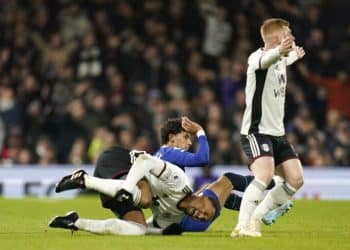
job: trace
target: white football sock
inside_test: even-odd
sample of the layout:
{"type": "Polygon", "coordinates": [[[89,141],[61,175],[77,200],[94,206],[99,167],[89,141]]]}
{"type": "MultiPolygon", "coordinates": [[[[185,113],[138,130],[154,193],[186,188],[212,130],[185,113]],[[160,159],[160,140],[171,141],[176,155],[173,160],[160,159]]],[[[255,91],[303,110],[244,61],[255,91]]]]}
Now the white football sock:
{"type": "MultiPolygon", "coordinates": [[[[86,187],[87,188],[109,196],[114,197],[118,191],[122,188],[122,185],[125,180],[104,179],[87,175],[84,175],[84,183],[86,187]]],[[[137,205],[139,204],[141,197],[141,190],[137,187],[139,186],[134,186],[132,190],[128,192],[133,194],[134,203],[137,205]]]]}
{"type": "Polygon", "coordinates": [[[240,228],[245,227],[248,225],[250,218],[258,204],[262,198],[265,189],[268,186],[261,181],[255,178],[248,186],[245,191],[242,198],[238,220],[237,228],[240,228]]]}
{"type": "Polygon", "coordinates": [[[150,173],[151,174],[156,176],[160,176],[164,170],[165,168],[165,162],[159,159],[148,154],[143,154],[138,157],[130,169],[126,179],[122,186],[122,188],[131,193],[138,182],[146,175],[150,173]]]}
{"type": "Polygon", "coordinates": [[[75,223],[75,225],[78,229],[89,232],[97,234],[101,234],[124,235],[144,235],[146,232],[146,226],[134,222],[117,219],[98,220],[86,219],[79,219],[75,223]]]}
{"type": "Polygon", "coordinates": [[[277,185],[272,189],[271,189],[261,203],[256,208],[252,217],[261,220],[264,215],[269,211],[276,208],[286,202],[296,191],[296,189],[292,187],[292,186],[285,182],[284,182],[277,185]]]}

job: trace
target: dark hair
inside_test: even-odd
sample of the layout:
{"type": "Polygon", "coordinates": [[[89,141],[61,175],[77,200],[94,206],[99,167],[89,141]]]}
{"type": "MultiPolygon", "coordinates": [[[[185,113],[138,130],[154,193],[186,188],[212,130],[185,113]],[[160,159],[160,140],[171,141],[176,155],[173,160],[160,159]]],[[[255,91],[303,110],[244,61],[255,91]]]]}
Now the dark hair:
{"type": "Polygon", "coordinates": [[[182,119],[180,118],[170,118],[165,122],[163,123],[160,130],[161,132],[161,142],[162,144],[166,144],[169,140],[169,135],[171,134],[175,134],[173,135],[180,133],[184,130],[182,126],[182,119]]]}

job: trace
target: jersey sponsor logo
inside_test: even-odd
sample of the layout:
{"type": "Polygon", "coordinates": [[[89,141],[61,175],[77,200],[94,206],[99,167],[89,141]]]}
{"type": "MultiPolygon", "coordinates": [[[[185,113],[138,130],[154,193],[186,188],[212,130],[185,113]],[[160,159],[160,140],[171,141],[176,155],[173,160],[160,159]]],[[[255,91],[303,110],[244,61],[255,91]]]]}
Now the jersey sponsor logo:
{"type": "Polygon", "coordinates": [[[280,87],[278,88],[273,89],[274,94],[275,98],[282,97],[282,98],[285,97],[286,89],[286,78],[284,74],[277,74],[278,84],[279,82],[280,87]]]}
{"type": "Polygon", "coordinates": [[[277,78],[278,78],[278,81],[280,85],[286,83],[286,79],[284,75],[283,74],[279,74],[277,78]]]}
{"type": "Polygon", "coordinates": [[[285,86],[283,86],[277,89],[273,89],[275,99],[276,98],[283,97],[281,98],[285,97],[285,94],[286,90],[285,86]]]}

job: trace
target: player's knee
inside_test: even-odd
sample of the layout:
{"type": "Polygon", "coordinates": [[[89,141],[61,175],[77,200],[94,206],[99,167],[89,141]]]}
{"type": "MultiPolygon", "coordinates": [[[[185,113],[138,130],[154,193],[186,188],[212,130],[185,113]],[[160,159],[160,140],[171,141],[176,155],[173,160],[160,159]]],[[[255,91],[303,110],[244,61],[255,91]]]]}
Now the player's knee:
{"type": "Polygon", "coordinates": [[[262,157],[258,159],[251,165],[251,169],[255,177],[255,178],[259,180],[267,185],[270,183],[274,175],[275,169],[273,159],[270,157],[262,157]]]}
{"type": "Polygon", "coordinates": [[[303,186],[304,182],[304,178],[301,176],[297,177],[291,178],[288,180],[287,181],[288,183],[297,190],[301,188],[303,186]]]}
{"type": "Polygon", "coordinates": [[[304,184],[304,178],[303,177],[299,177],[296,181],[295,186],[296,189],[300,189],[304,184]]]}
{"type": "Polygon", "coordinates": [[[273,172],[266,172],[255,176],[255,178],[262,182],[266,184],[267,187],[270,182],[271,182],[274,175],[273,172]]]}

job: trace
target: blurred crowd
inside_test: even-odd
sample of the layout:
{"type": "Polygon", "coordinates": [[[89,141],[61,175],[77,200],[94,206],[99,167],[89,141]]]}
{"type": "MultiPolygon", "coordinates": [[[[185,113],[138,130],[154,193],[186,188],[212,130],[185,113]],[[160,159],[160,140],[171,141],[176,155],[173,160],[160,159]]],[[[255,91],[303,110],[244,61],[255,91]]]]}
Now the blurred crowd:
{"type": "Polygon", "coordinates": [[[299,0],[262,1],[246,0],[233,1],[195,0],[86,0],[82,1],[56,0],[6,0],[1,3],[0,18],[0,156],[1,167],[15,164],[93,164],[102,150],[112,145],[117,145],[154,152],[159,145],[158,134],[160,124],[167,118],[186,115],[204,127],[209,139],[212,163],[217,164],[247,164],[246,159],[240,148],[239,133],[244,105],[245,74],[248,54],[263,45],[258,29],[263,20],[270,17],[280,17],[289,20],[298,45],[303,46],[307,54],[303,60],[290,68],[285,119],[289,141],[294,144],[304,165],[314,167],[350,165],[350,67],[348,62],[350,46],[349,2],[345,1],[299,0]]]}

